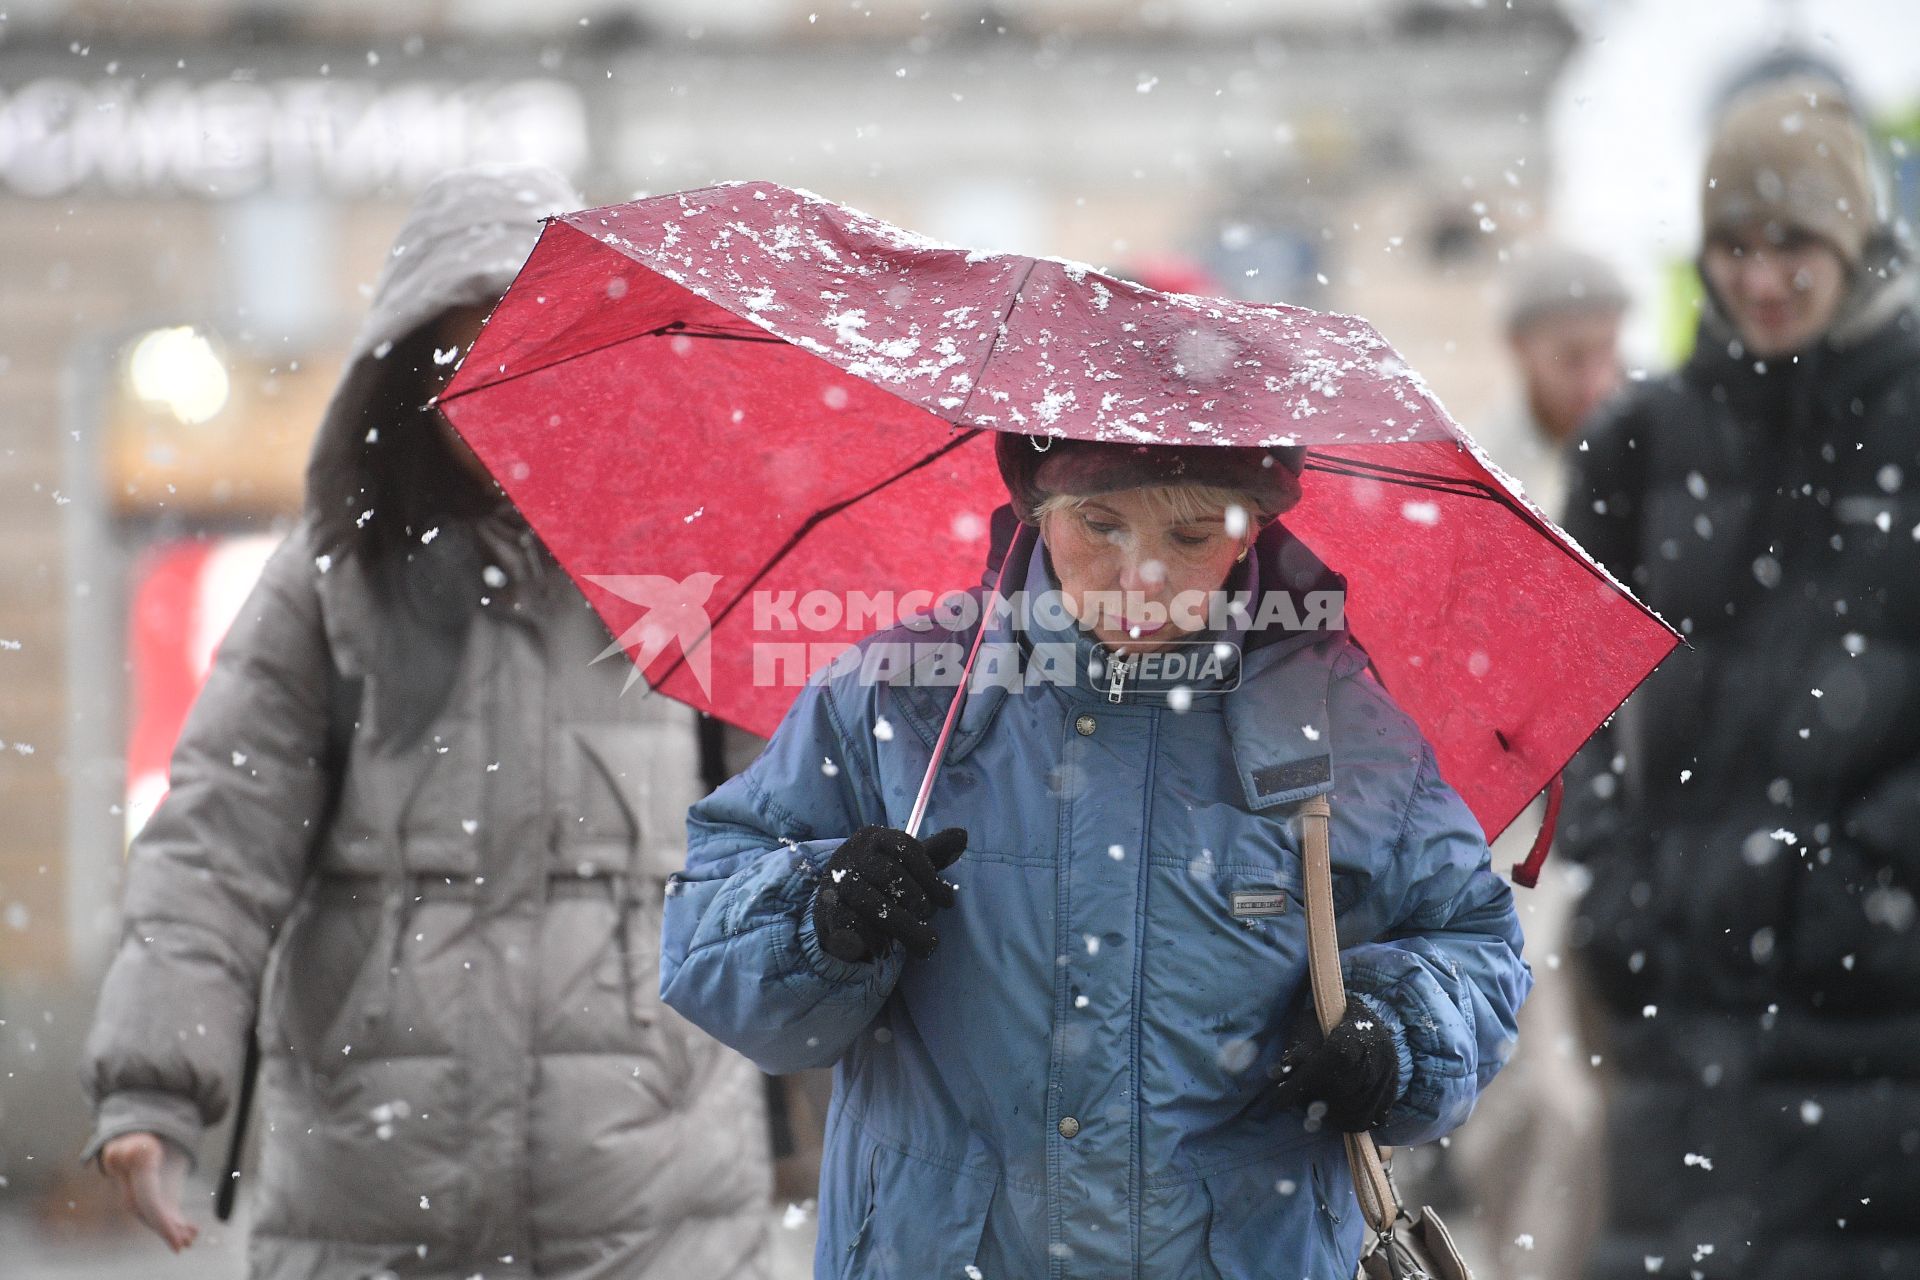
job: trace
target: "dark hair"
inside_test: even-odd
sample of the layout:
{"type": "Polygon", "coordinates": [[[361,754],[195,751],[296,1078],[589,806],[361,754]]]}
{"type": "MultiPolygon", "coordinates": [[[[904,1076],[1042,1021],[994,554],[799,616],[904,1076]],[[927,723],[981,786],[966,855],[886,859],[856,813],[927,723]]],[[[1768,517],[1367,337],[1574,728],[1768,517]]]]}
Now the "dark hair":
{"type": "Polygon", "coordinates": [[[481,594],[482,554],[471,523],[496,508],[499,494],[471,475],[444,434],[437,410],[428,403],[443,384],[445,367],[436,363],[436,324],[429,321],[390,347],[363,401],[352,548],[363,567],[375,607],[371,653],[377,702],[373,726],[385,748],[396,749],[416,742],[442,711],[457,675],[471,621],[481,594]]]}

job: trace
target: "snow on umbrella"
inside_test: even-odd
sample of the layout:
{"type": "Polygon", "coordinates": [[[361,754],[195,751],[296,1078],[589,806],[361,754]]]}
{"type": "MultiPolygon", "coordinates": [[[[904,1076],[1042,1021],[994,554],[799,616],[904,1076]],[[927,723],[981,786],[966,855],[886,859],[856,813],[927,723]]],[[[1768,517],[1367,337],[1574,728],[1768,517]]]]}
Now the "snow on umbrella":
{"type": "Polygon", "coordinates": [[[445,393],[441,405],[656,689],[760,734],[770,733],[793,698],[797,665],[813,666],[895,614],[862,605],[922,603],[977,582],[991,509],[1004,501],[988,433],[998,430],[1119,442],[1309,446],[1303,498],[1285,524],[1349,583],[1346,620],[1489,834],[1501,831],[1679,639],[1513,489],[1385,341],[1363,320],[1299,308],[1157,292],[1074,263],[948,247],[810,194],[766,183],[741,182],[556,217],[445,393]]]}

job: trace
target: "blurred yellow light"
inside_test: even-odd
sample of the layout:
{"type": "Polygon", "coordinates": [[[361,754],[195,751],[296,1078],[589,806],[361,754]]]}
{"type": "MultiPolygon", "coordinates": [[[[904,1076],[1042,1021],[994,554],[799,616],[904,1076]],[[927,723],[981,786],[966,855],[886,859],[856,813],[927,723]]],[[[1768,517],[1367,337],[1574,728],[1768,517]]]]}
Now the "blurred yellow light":
{"type": "Polygon", "coordinates": [[[143,336],[133,347],[128,368],[132,389],[141,400],[167,409],[184,424],[204,423],[219,413],[229,400],[230,384],[227,370],[209,340],[188,325],[154,330],[143,336]]]}

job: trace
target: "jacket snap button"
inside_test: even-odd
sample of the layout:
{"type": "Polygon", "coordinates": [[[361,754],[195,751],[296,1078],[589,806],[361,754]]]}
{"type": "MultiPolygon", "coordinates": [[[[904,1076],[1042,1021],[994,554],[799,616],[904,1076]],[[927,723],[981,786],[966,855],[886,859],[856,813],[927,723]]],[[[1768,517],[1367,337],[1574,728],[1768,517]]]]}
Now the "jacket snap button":
{"type": "Polygon", "coordinates": [[[1080,1122],[1072,1116],[1068,1116],[1061,1119],[1058,1123],[1058,1131],[1063,1138],[1072,1139],[1080,1132],[1080,1122]]]}
{"type": "Polygon", "coordinates": [[[1076,719],[1075,724],[1076,731],[1082,736],[1091,736],[1096,730],[1097,722],[1094,716],[1090,714],[1082,714],[1076,719]]]}

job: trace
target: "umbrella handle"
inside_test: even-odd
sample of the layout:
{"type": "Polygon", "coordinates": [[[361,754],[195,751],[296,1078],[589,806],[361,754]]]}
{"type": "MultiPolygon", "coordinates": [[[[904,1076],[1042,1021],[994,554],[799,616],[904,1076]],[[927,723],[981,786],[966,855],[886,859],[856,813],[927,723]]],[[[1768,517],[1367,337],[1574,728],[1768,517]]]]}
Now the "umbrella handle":
{"type": "Polygon", "coordinates": [[[1563,774],[1556,773],[1547,788],[1547,809],[1539,832],[1524,862],[1515,866],[1511,873],[1512,881],[1524,887],[1535,888],[1553,840],[1562,803],[1564,790],[1563,774]]]}
{"type": "Polygon", "coordinates": [[[970,680],[970,676],[987,629],[987,622],[995,598],[1004,598],[1004,587],[1012,565],[1031,554],[1031,542],[1027,536],[1032,529],[1023,523],[1005,554],[992,590],[983,600],[981,617],[941,730],[934,745],[926,771],[912,810],[904,829],[907,835],[917,837],[923,820],[933,784],[958,718],[970,680]]]}

